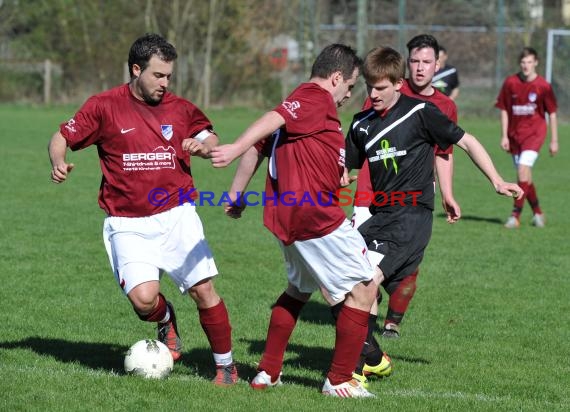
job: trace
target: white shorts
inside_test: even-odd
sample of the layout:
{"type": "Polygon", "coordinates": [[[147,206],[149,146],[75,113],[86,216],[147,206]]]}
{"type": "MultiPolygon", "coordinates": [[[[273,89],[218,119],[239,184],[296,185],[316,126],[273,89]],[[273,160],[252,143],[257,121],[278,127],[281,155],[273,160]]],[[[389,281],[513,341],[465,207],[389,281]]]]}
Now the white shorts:
{"type": "Polygon", "coordinates": [[[354,206],[351,221],[352,226],[356,229],[371,217],[372,215],[370,212],[368,207],[358,206],[354,206]]]}
{"type": "Polygon", "coordinates": [[[160,270],[167,272],[182,293],[200,281],[214,276],[218,273],[209,247],[204,237],[201,221],[193,205],[186,203],[185,204],[155,215],[137,218],[108,216],[104,221],[103,238],[112,269],[119,284],[127,295],[135,286],[145,282],[160,280],[160,270]]]}
{"type": "Polygon", "coordinates": [[[280,242],[284,254],[289,282],[297,288],[301,293],[311,293],[323,287],[335,303],[342,301],[349,292],[359,283],[372,280],[376,271],[368,261],[366,244],[358,231],[352,227],[349,221],[345,220],[339,228],[324,237],[302,241],[297,241],[287,246],[280,242]]]}
{"type": "Polygon", "coordinates": [[[517,169],[519,165],[525,165],[523,166],[533,167],[538,157],[538,152],[530,150],[525,150],[520,153],[520,155],[512,155],[514,164],[517,169]]]}

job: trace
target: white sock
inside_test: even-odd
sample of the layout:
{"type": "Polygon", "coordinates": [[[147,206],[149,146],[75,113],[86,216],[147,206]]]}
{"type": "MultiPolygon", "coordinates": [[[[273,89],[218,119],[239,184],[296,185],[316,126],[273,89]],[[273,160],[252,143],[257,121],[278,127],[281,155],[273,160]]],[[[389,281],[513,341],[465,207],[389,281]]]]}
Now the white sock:
{"type": "Polygon", "coordinates": [[[222,354],[213,353],[214,360],[216,365],[226,366],[232,363],[233,363],[233,359],[231,350],[229,352],[222,354]]]}

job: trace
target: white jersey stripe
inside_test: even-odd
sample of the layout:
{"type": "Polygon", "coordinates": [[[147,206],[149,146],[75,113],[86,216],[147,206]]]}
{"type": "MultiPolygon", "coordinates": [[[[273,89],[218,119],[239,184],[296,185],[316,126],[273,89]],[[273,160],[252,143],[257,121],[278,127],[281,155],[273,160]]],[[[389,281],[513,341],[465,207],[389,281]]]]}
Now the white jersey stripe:
{"type": "Polygon", "coordinates": [[[433,83],[439,80],[444,77],[456,72],[457,70],[456,68],[452,68],[439,73],[432,78],[432,83],[433,83]]]}
{"type": "Polygon", "coordinates": [[[423,109],[427,103],[423,103],[419,104],[412,108],[409,112],[393,123],[384,129],[368,142],[365,146],[366,151],[379,140],[390,131],[405,121],[417,111],[423,109]]]}
{"type": "Polygon", "coordinates": [[[368,118],[376,113],[375,111],[371,111],[370,113],[361,119],[358,120],[353,123],[352,127],[354,130],[360,122],[368,118]]]}

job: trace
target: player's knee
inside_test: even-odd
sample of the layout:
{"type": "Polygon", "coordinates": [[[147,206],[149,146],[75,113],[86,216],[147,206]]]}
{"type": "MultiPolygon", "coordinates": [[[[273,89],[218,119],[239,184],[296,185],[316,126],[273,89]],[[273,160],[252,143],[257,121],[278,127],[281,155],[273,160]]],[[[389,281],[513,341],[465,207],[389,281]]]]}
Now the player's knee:
{"type": "Polygon", "coordinates": [[[220,299],[215,290],[212,280],[209,278],[202,281],[191,287],[188,291],[189,296],[193,299],[193,301],[197,304],[198,308],[206,308],[214,306],[219,303],[220,299]]]}
{"type": "Polygon", "coordinates": [[[351,292],[347,295],[346,302],[347,306],[355,307],[359,309],[369,311],[376,299],[377,295],[377,285],[372,281],[364,283],[360,283],[354,286],[351,292]]]}
{"type": "Polygon", "coordinates": [[[159,291],[157,288],[149,287],[143,284],[136,287],[128,293],[128,297],[135,311],[139,316],[143,315],[143,316],[153,311],[158,301],[158,295],[159,291]]]}
{"type": "Polygon", "coordinates": [[[405,296],[409,297],[413,296],[416,290],[416,286],[415,279],[414,280],[406,283],[402,285],[402,295],[405,296]]]}

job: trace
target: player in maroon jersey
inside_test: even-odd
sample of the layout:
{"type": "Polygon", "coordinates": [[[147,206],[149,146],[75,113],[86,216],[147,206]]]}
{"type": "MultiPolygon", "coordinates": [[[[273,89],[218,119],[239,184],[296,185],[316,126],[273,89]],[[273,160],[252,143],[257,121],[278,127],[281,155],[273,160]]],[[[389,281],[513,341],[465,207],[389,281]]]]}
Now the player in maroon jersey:
{"type": "Polygon", "coordinates": [[[54,183],[64,183],[75,165],[66,161],[67,146],[74,151],[93,145],[97,147],[103,174],[99,194],[99,204],[106,214],[103,231],[104,242],[115,277],[140,319],[158,324],[158,338],[169,347],[174,360],[180,359],[182,347],[173,306],[160,291],[160,272],[167,272],[183,294],[187,293],[197,304],[200,322],[209,340],[216,366],[215,385],[235,384],[238,378],[231,351],[231,328],[226,306],[214,288],[212,279],[218,272],[192,200],[194,187],[190,167],[190,154],[206,157],[219,140],[209,120],[194,104],[167,91],[177,53],[175,48],[158,34],[147,34],[134,41],[129,53],[128,61],[131,78],[130,82],[89,98],[72,119],[62,124],[49,143],[49,155],[52,165],[51,178],[54,183]]]}
{"type": "Polygon", "coordinates": [[[299,86],[278,106],[253,123],[233,144],[220,146],[212,150],[212,162],[215,167],[224,167],[242,155],[230,192],[235,204],[228,206],[226,213],[237,218],[243,209],[237,192],[243,193],[262,156],[258,150],[265,151],[269,156],[264,213],[264,224],[278,239],[287,264],[288,287],[273,306],[264,353],[258,367],[258,373],[250,385],[256,390],[279,385],[285,350],[301,310],[313,292],[322,288],[329,303],[334,304],[344,301],[336,321],[336,340],[331,367],[327,375],[322,391],[326,395],[341,397],[373,397],[360,383],[351,376],[366,337],[369,312],[376,295],[375,271],[366,257],[366,246],[360,234],[351,226],[338,202],[336,193],[345,174],[344,160],[345,156],[344,139],[336,109],[348,98],[359,74],[360,60],[349,46],[334,44],[323,49],[313,64],[310,81],[299,86]]]}
{"type": "Polygon", "coordinates": [[[526,192],[523,198],[515,200],[512,213],[504,226],[511,229],[520,227],[520,217],[526,198],[533,211],[532,224],[537,227],[544,227],[545,219],[541,209],[532,176],[532,169],[538,157],[539,152],[546,138],[547,133],[546,112],[549,116],[550,132],[550,139],[549,152],[553,157],[558,151],[557,103],[554,93],[550,84],[535,71],[539,63],[536,50],[525,46],[519,57],[521,71],[506,78],[500,91],[495,106],[501,110],[501,124],[502,134],[500,143],[501,147],[512,155],[514,164],[517,170],[518,185],[526,192]]]}

